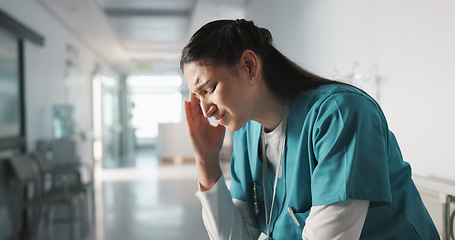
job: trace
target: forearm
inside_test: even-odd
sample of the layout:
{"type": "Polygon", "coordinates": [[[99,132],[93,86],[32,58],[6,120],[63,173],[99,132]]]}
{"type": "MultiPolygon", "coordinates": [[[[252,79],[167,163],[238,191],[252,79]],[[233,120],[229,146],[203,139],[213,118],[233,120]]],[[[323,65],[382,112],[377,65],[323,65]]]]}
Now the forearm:
{"type": "Polygon", "coordinates": [[[219,161],[217,157],[205,158],[196,156],[196,164],[197,168],[200,187],[201,192],[204,192],[209,190],[213,188],[218,180],[221,176],[222,174],[220,165],[219,161]]]}
{"type": "Polygon", "coordinates": [[[225,132],[225,128],[222,126],[213,127],[208,121],[206,117],[202,114],[202,110],[200,106],[199,101],[193,94],[190,94],[190,102],[185,101],[184,105],[185,109],[188,132],[195,157],[197,166],[200,185],[202,191],[206,191],[212,188],[221,175],[221,170],[219,162],[219,153],[221,149],[225,132]]]}
{"type": "Polygon", "coordinates": [[[212,189],[205,192],[198,192],[197,195],[201,201],[202,207],[203,208],[202,212],[204,224],[211,239],[237,239],[241,240],[252,239],[258,239],[259,231],[255,226],[251,217],[247,206],[245,202],[237,200],[235,204],[232,199],[229,190],[227,189],[224,177],[221,176],[212,189]]]}

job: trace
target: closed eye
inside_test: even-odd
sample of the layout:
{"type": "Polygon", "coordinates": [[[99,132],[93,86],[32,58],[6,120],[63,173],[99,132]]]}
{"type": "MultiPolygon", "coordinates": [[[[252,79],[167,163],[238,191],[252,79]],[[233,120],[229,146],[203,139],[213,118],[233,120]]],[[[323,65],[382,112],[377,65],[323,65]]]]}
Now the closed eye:
{"type": "Polygon", "coordinates": [[[210,88],[206,91],[208,95],[209,94],[210,94],[214,92],[216,88],[217,85],[215,85],[211,88],[210,88]]]}

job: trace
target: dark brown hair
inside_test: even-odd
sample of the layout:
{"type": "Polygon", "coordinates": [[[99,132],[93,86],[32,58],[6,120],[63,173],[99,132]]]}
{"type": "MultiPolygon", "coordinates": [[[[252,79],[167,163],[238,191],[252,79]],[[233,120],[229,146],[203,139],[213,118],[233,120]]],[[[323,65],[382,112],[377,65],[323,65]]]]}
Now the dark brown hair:
{"type": "Polygon", "coordinates": [[[236,64],[242,53],[246,50],[252,50],[262,61],[263,76],[267,85],[276,95],[287,99],[292,98],[303,91],[315,88],[322,85],[335,82],[312,73],[299,66],[285,56],[273,46],[271,33],[267,29],[258,27],[251,21],[247,21],[243,19],[237,20],[219,20],[208,23],[198,30],[191,38],[189,42],[183,49],[179,67],[183,70],[184,65],[188,63],[200,61],[212,64],[216,66],[232,66],[236,64]]]}

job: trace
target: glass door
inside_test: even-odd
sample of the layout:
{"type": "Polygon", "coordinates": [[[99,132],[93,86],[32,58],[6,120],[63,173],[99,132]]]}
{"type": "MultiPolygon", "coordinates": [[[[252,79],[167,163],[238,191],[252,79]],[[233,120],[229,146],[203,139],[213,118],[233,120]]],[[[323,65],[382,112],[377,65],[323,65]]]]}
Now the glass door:
{"type": "Polygon", "coordinates": [[[99,75],[94,78],[93,84],[94,103],[93,101],[94,117],[94,131],[95,135],[94,152],[94,157],[96,161],[102,161],[102,168],[110,168],[121,167],[120,150],[120,143],[121,145],[120,137],[122,129],[119,116],[119,88],[116,80],[102,75],[99,75]]]}

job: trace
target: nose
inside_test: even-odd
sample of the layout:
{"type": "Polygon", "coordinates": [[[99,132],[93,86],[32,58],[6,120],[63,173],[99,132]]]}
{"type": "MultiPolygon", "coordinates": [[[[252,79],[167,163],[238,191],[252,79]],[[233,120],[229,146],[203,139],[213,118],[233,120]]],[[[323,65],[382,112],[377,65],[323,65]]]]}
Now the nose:
{"type": "Polygon", "coordinates": [[[203,115],[207,118],[211,117],[216,110],[216,106],[212,103],[202,99],[200,101],[200,105],[203,112],[203,115]]]}

